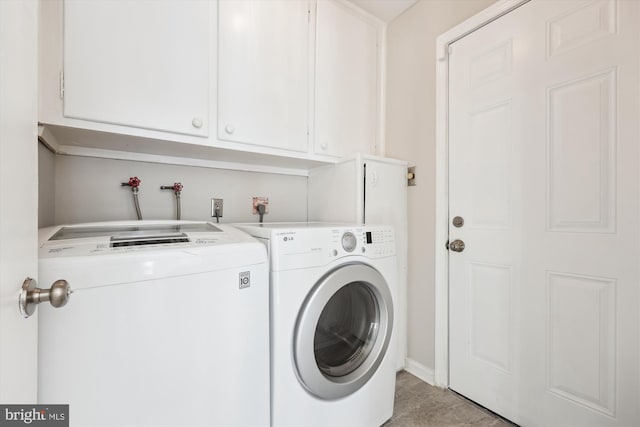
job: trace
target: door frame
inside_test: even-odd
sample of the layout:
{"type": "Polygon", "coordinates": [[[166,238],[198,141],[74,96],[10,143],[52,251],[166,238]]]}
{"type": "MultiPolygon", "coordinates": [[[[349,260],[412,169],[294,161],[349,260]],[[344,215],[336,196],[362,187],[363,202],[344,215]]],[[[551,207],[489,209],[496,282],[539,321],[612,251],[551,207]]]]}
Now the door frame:
{"type": "Polygon", "coordinates": [[[436,205],[435,226],[435,355],[434,384],[439,387],[447,388],[449,384],[449,252],[446,248],[448,239],[449,197],[449,160],[448,156],[449,148],[449,137],[448,133],[449,113],[448,109],[449,103],[448,83],[449,65],[448,57],[449,45],[532,0],[499,0],[494,4],[444,33],[436,39],[436,143],[435,164],[436,190],[435,201],[436,205]]]}

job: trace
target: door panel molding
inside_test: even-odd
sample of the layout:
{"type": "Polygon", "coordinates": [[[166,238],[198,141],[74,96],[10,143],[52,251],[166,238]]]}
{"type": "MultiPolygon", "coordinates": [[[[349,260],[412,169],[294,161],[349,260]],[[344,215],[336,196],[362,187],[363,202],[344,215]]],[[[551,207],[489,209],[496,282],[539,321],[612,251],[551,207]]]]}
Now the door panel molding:
{"type": "Polygon", "coordinates": [[[615,233],[616,229],[616,160],[617,88],[617,68],[611,68],[592,75],[557,84],[547,89],[547,153],[547,230],[557,232],[605,233],[615,233]],[[577,155],[589,159],[579,171],[574,170],[578,165],[573,161],[577,155]]]}
{"type": "Polygon", "coordinates": [[[611,2],[604,0],[599,0],[579,7],[547,21],[547,58],[558,55],[580,47],[617,32],[617,1],[611,2]]]}
{"type": "Polygon", "coordinates": [[[547,292],[547,391],[611,417],[616,417],[616,320],[617,316],[615,279],[548,271],[546,280],[547,292]],[[576,324],[579,328],[576,334],[576,324]]]}

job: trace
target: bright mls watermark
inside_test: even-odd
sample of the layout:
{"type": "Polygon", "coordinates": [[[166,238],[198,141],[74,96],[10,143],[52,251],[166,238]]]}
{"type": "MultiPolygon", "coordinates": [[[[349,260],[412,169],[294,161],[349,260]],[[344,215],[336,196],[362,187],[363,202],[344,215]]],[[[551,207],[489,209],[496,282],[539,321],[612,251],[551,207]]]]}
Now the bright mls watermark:
{"type": "Polygon", "coordinates": [[[23,426],[27,425],[41,427],[69,427],[69,405],[0,405],[0,426],[23,426]]]}

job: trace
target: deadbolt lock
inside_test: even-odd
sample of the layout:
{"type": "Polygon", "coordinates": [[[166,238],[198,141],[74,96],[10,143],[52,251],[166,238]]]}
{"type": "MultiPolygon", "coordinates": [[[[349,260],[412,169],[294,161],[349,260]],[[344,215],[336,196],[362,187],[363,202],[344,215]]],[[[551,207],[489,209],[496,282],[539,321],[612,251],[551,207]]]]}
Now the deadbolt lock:
{"type": "Polygon", "coordinates": [[[452,222],[453,226],[459,228],[463,226],[464,224],[464,220],[461,216],[457,216],[453,218],[452,222]]]}

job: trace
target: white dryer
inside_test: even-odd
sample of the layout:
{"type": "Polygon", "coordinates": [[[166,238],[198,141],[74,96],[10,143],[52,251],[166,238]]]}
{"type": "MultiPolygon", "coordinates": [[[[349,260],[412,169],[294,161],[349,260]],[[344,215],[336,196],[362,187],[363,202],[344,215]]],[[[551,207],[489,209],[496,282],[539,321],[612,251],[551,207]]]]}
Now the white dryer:
{"type": "Polygon", "coordinates": [[[40,229],[39,277],[40,283],[50,283],[58,279],[67,279],[73,291],[66,306],[56,309],[45,303],[39,305],[39,369],[38,402],[70,405],[71,426],[269,426],[269,304],[267,255],[264,246],[246,234],[229,226],[189,221],[136,221],[130,222],[86,224],[40,229]]]}
{"type": "Polygon", "coordinates": [[[393,231],[391,226],[354,226],[313,223],[236,225],[267,244],[270,256],[271,314],[271,426],[367,426],[380,426],[393,414],[395,379],[395,344],[394,321],[397,279],[397,266],[393,231]]]}

